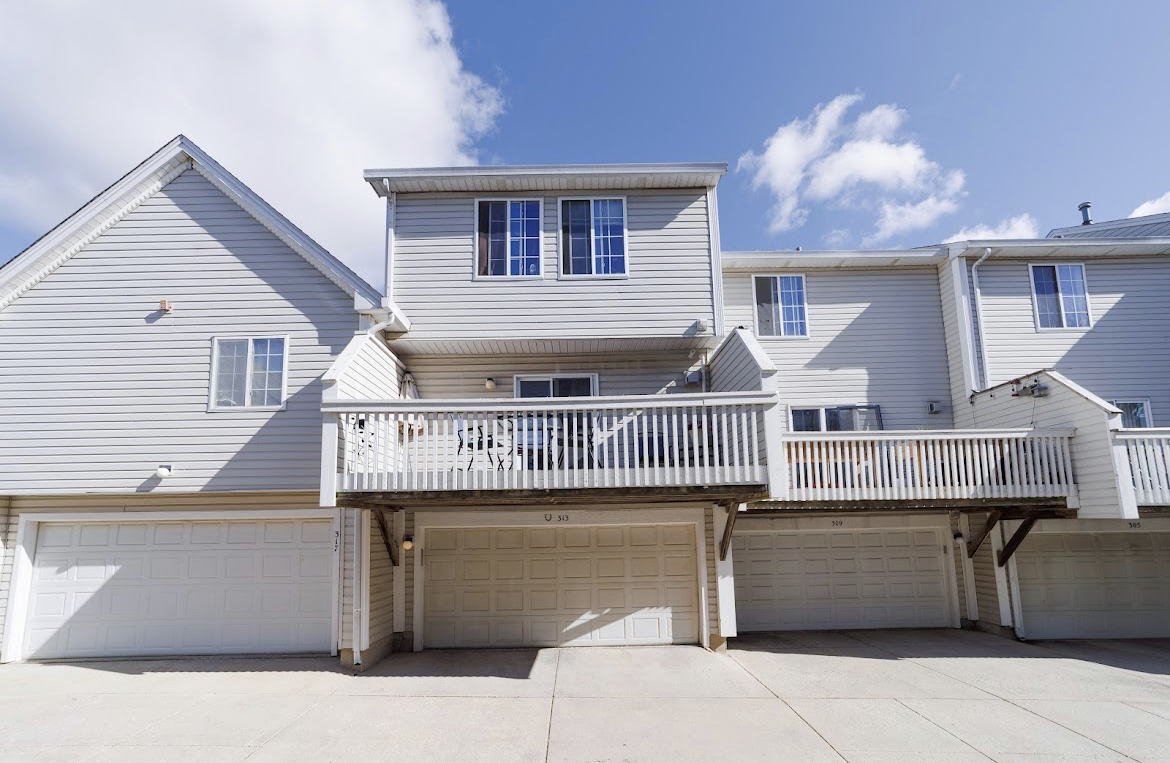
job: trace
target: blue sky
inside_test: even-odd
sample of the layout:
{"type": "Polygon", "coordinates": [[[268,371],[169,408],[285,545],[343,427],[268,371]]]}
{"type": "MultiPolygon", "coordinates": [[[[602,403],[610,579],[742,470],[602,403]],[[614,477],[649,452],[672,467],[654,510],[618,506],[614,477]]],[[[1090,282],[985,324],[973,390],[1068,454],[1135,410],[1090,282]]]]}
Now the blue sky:
{"type": "Polygon", "coordinates": [[[962,232],[1014,235],[1077,223],[1077,203],[1090,199],[1098,220],[1122,217],[1170,192],[1170,155],[1166,138],[1169,7],[1162,3],[862,3],[610,2],[576,3],[371,0],[323,4],[210,0],[196,16],[140,0],[128,0],[121,16],[56,3],[7,5],[0,13],[0,262],[11,256],[179,131],[184,132],[326,246],[378,284],[381,213],[359,176],[362,168],[444,164],[726,161],[732,168],[719,189],[724,250],[918,246],[962,232]],[[140,48],[142,39],[167,39],[167,57],[140,48]]]}

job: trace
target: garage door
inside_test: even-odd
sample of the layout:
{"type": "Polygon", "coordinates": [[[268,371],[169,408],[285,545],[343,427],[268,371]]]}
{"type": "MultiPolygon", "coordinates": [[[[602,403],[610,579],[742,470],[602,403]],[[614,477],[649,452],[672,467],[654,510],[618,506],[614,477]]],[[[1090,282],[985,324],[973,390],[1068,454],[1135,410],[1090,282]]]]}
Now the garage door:
{"type": "Polygon", "coordinates": [[[742,631],[799,630],[904,627],[945,627],[949,624],[942,541],[936,529],[869,529],[832,531],[768,532],[738,534],[732,539],[738,630],[742,631]]]}
{"type": "Polygon", "coordinates": [[[64,524],[41,522],[37,536],[23,648],[25,658],[60,658],[192,654],[328,652],[331,640],[332,520],[265,520],[257,521],[119,522],[64,524]]]}
{"type": "Polygon", "coordinates": [[[1170,533],[1032,533],[1017,552],[1015,558],[1025,637],[1030,639],[1061,638],[1117,638],[1170,637],[1170,533]]]}
{"type": "Polygon", "coordinates": [[[644,526],[440,529],[426,529],[424,569],[424,643],[427,648],[503,646],[575,646],[689,643],[698,642],[699,616],[694,525],[644,526]]]}

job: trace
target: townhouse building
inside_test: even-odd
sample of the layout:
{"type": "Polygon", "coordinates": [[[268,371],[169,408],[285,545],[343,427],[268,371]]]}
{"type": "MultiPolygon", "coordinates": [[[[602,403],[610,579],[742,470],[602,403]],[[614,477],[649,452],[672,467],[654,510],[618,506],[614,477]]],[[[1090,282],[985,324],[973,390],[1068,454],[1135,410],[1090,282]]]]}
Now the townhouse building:
{"type": "Polygon", "coordinates": [[[721,252],[717,207],[723,164],[540,166],[366,170],[365,180],[386,205],[386,282],[382,293],[363,282],[186,139],[180,136],[0,270],[0,423],[3,659],[321,651],[363,668],[392,651],[441,648],[691,643],[718,650],[741,631],[976,626],[1029,638],[1170,635],[1170,429],[1160,430],[1170,317],[1156,299],[1170,272],[1167,240],[1141,223],[1084,225],[1037,240],[964,242],[904,251],[721,252]]]}

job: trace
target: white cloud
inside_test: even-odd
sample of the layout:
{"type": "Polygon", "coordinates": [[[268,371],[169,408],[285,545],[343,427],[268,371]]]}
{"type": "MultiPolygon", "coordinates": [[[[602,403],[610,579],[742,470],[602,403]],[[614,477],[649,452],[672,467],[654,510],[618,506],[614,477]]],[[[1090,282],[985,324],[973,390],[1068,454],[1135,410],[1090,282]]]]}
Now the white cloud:
{"type": "Polygon", "coordinates": [[[839,248],[847,244],[851,237],[851,232],[847,229],[834,229],[823,236],[822,240],[825,245],[831,248],[839,248]]]}
{"type": "Polygon", "coordinates": [[[1040,235],[1036,221],[1030,214],[1024,213],[1019,215],[1005,219],[996,225],[980,224],[962,229],[944,240],[945,242],[971,240],[1019,239],[1036,238],[1040,235]]]}
{"type": "Polygon", "coordinates": [[[501,93],[462,67],[445,8],[435,0],[350,0],[330,3],[212,0],[200,3],[196,13],[186,6],[127,0],[113,13],[103,4],[7,3],[0,6],[0,223],[29,228],[31,241],[176,134],[186,134],[304,230],[378,286],[382,277],[382,207],[361,177],[362,168],[475,163],[474,142],[492,127],[502,107],[501,93]]]}
{"type": "Polygon", "coordinates": [[[1170,212],[1170,192],[1168,192],[1160,197],[1143,203],[1133,210],[1129,216],[1130,218],[1170,212]]]}
{"type": "Polygon", "coordinates": [[[752,187],[767,189],[775,197],[769,227],[772,232],[788,231],[803,225],[809,216],[809,202],[857,208],[875,215],[874,228],[862,241],[868,245],[885,241],[895,235],[928,227],[944,215],[957,211],[966,176],[959,170],[946,170],[928,157],[924,148],[913,139],[900,134],[908,114],[893,104],[880,104],[848,122],[846,113],[862,99],[860,94],[845,94],[815,108],[809,116],[783,124],[765,143],[762,152],[748,151],[741,156],[736,169],[752,173],[752,187]]]}
{"type": "Polygon", "coordinates": [[[882,202],[875,231],[863,240],[864,245],[869,246],[886,240],[901,233],[922,229],[932,224],[943,215],[955,212],[958,208],[957,202],[952,198],[930,196],[920,201],[906,203],[882,202]]]}

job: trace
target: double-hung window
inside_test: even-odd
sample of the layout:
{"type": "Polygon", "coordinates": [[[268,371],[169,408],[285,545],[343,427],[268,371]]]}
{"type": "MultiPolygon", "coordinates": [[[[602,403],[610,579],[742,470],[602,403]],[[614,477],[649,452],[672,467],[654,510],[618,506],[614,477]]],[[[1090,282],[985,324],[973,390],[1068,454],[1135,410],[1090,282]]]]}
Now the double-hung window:
{"type": "Polygon", "coordinates": [[[1064,328],[1089,328],[1091,323],[1084,269],[1083,264],[1066,264],[1038,265],[1030,265],[1035,307],[1036,323],[1039,329],[1064,328]]]}
{"type": "Polygon", "coordinates": [[[792,431],[801,432],[834,431],[862,431],[879,430],[883,428],[879,405],[859,405],[816,408],[791,408],[792,431]]]}
{"type": "Polygon", "coordinates": [[[279,408],[284,405],[287,373],[287,339],[283,337],[224,337],[213,339],[212,382],[210,409],[259,408],[279,408]]]}
{"type": "Polygon", "coordinates": [[[515,199],[511,200],[481,200],[477,202],[476,273],[479,277],[499,276],[520,276],[537,277],[541,275],[541,202],[537,200],[515,199]]]}
{"type": "Polygon", "coordinates": [[[1127,428],[1144,428],[1152,426],[1148,400],[1110,400],[1109,403],[1122,410],[1122,427],[1127,428]]]}
{"type": "Polygon", "coordinates": [[[594,198],[590,199],[562,199],[560,213],[561,239],[561,274],[568,276],[623,276],[627,274],[625,220],[625,200],[621,198],[594,198]]]}
{"type": "Polygon", "coordinates": [[[779,275],[777,276],[754,276],[757,334],[763,337],[808,337],[808,327],[804,275],[779,275]]]}

